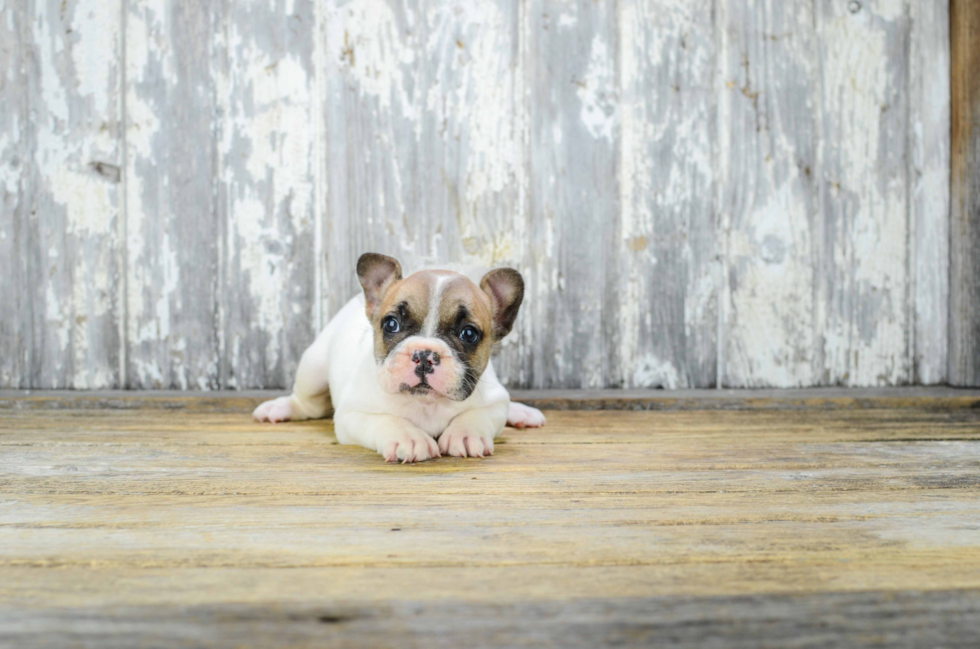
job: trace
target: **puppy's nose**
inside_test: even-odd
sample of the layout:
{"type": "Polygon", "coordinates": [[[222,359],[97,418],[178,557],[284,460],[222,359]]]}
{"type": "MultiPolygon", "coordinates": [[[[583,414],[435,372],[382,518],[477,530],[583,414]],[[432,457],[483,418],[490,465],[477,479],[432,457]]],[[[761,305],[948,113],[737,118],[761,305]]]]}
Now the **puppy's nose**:
{"type": "Polygon", "coordinates": [[[412,355],[412,359],[416,366],[415,373],[420,379],[424,379],[425,375],[435,372],[434,366],[439,365],[440,361],[439,354],[430,350],[415,350],[412,355]]]}

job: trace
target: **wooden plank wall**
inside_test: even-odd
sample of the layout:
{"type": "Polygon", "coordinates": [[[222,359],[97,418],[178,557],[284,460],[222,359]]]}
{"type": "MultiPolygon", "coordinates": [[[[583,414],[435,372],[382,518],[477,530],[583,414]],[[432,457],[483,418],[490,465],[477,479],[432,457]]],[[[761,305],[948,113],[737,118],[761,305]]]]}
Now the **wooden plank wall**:
{"type": "Polygon", "coordinates": [[[357,289],[353,266],[360,252],[375,250],[398,256],[406,268],[449,261],[518,267],[528,282],[526,308],[498,357],[498,373],[518,387],[685,387],[927,384],[980,379],[957,369],[976,350],[976,329],[962,331],[947,302],[980,284],[967,269],[950,284],[950,14],[945,2],[901,0],[442,0],[287,0],[197,3],[174,0],[7,0],[0,25],[0,388],[287,388],[300,356],[317,331],[357,289]]]}

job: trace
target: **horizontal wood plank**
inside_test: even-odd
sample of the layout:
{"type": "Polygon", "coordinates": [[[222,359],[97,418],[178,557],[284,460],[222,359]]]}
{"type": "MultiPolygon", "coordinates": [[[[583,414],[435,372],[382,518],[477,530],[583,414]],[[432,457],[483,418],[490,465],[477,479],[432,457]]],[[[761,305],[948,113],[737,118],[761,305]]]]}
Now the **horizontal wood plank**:
{"type": "Polygon", "coordinates": [[[720,646],[736,648],[784,647],[787,638],[803,639],[808,647],[973,647],[980,627],[980,590],[924,592],[883,591],[789,596],[679,597],[603,600],[594,598],[568,602],[501,601],[485,604],[447,601],[420,605],[388,602],[370,606],[293,603],[272,607],[256,604],[156,607],[124,606],[116,609],[111,620],[98,608],[43,614],[26,618],[0,610],[0,641],[16,641],[20,647],[71,645],[103,649],[148,643],[161,647],[203,646],[426,647],[556,646],[561,647],[637,646],[720,646]]]}

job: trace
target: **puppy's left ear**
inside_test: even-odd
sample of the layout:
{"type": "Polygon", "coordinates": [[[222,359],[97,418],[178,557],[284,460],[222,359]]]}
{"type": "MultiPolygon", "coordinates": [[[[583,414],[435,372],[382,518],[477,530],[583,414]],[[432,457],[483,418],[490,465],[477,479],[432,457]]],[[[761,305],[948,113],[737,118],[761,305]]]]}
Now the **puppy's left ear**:
{"type": "Polygon", "coordinates": [[[517,315],[523,299],[524,283],[520,273],[510,268],[500,268],[488,272],[482,279],[479,287],[488,294],[491,300],[493,321],[493,338],[495,342],[501,340],[510,332],[517,315]]]}
{"type": "Polygon", "coordinates": [[[358,277],[364,291],[367,315],[370,321],[374,319],[386,291],[393,283],[402,279],[402,270],[398,261],[391,257],[375,253],[365,253],[359,258],[356,269],[358,277]]]}

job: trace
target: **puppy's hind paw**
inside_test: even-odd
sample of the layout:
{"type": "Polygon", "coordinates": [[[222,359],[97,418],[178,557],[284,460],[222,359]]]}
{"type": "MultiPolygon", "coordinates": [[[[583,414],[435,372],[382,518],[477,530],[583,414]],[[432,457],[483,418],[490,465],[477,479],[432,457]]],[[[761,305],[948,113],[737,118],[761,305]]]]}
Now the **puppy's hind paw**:
{"type": "Polygon", "coordinates": [[[290,397],[286,396],[264,402],[257,407],[253,412],[253,417],[255,421],[262,422],[276,423],[288,421],[292,418],[292,409],[290,397]]]}
{"type": "Polygon", "coordinates": [[[516,402],[511,402],[509,406],[507,421],[507,425],[520,429],[532,427],[541,427],[545,425],[546,419],[543,413],[538,409],[516,402]]]}

